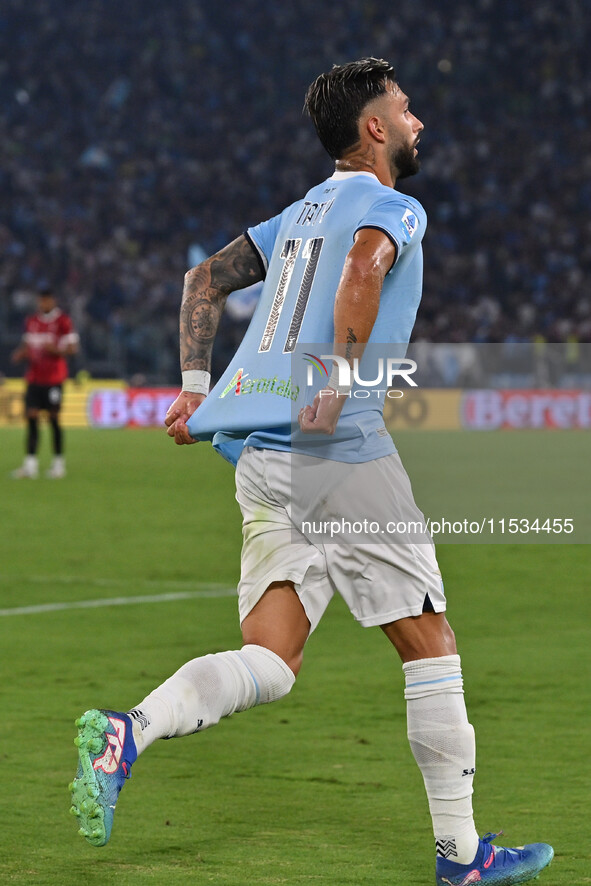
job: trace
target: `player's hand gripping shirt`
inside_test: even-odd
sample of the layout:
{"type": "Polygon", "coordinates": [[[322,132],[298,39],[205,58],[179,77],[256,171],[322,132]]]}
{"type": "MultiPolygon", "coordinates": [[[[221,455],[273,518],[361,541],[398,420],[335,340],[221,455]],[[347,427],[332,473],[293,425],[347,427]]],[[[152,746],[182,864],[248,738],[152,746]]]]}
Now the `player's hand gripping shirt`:
{"type": "Polygon", "coordinates": [[[332,351],[334,302],[344,263],[358,230],[369,227],[383,231],[396,245],[396,260],[384,281],[377,318],[358,373],[361,380],[375,379],[376,353],[385,346],[397,346],[396,355],[403,356],[411,334],[422,292],[422,240],[426,226],[426,214],[418,201],[381,184],[372,173],[335,173],[277,216],[247,231],[247,235],[266,272],[262,294],[243,340],[226,371],[188,423],[189,432],[198,440],[212,439],[214,447],[235,465],[244,444],[260,448],[284,449],[347,462],[362,462],[394,452],[394,444],[383,426],[382,415],[386,384],[363,390],[356,384],[344,406],[335,435],[304,435],[298,430],[297,417],[300,408],[312,401],[317,391],[326,385],[332,362],[320,359],[332,351]]]}
{"type": "Polygon", "coordinates": [[[28,349],[28,367],[25,377],[27,382],[40,385],[49,386],[61,384],[68,376],[67,362],[63,356],[50,353],[46,350],[47,346],[62,347],[72,344],[78,344],[78,335],[74,331],[69,317],[57,307],[47,314],[39,313],[26,318],[24,340],[28,349]]]}

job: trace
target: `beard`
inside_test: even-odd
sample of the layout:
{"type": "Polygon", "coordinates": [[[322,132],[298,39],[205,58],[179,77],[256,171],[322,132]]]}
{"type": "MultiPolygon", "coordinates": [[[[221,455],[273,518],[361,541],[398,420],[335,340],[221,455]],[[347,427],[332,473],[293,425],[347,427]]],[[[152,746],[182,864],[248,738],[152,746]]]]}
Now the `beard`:
{"type": "Polygon", "coordinates": [[[403,179],[412,176],[418,173],[420,169],[420,160],[418,156],[414,154],[414,145],[410,146],[401,146],[396,149],[391,158],[391,165],[392,171],[396,173],[395,179],[403,179]]]}

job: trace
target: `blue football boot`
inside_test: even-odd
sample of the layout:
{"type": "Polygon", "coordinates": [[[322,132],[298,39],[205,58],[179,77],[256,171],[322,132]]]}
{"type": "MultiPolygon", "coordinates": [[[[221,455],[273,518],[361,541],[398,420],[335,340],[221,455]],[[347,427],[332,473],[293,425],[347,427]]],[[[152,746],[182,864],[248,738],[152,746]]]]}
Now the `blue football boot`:
{"type": "Polygon", "coordinates": [[[554,855],[552,847],[544,843],[529,844],[515,849],[494,846],[491,841],[500,834],[487,834],[480,841],[474,861],[467,865],[457,863],[442,857],[436,857],[436,886],[469,886],[482,883],[497,886],[510,886],[527,882],[537,878],[538,874],[550,863],[554,855]]]}
{"type": "Polygon", "coordinates": [[[88,710],[77,721],[78,735],[74,742],[79,750],[79,762],[76,776],[70,787],[72,794],[71,812],[78,818],[80,828],[79,833],[94,846],[104,846],[110,837],[117,798],[124,783],[131,775],[131,766],[138,757],[132,731],[132,723],[127,714],[106,710],[88,710]]]}

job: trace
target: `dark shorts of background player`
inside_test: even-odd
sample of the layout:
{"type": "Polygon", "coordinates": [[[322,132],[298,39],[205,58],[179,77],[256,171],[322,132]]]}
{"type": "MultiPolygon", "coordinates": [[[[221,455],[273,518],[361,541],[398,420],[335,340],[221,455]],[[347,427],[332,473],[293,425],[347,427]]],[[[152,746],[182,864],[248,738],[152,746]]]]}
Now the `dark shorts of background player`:
{"type": "Polygon", "coordinates": [[[29,409],[57,413],[60,411],[62,403],[62,384],[49,386],[30,383],[27,388],[25,398],[25,406],[28,411],[29,409]]]}

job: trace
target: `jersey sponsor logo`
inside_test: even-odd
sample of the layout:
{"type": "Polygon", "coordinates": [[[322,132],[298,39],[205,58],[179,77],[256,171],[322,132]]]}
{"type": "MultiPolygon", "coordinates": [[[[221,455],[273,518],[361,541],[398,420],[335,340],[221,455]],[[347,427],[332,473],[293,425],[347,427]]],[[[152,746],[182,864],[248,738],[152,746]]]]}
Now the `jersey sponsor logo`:
{"type": "Polygon", "coordinates": [[[220,399],[223,398],[233,390],[236,395],[241,394],[242,380],[248,377],[248,373],[244,374],[243,368],[239,368],[234,375],[221,394],[219,395],[220,399]]]}
{"type": "Polygon", "coordinates": [[[234,375],[231,380],[220,394],[219,400],[233,392],[235,396],[243,396],[253,394],[272,394],[296,401],[300,390],[299,385],[293,386],[291,375],[286,379],[278,379],[279,376],[252,378],[240,368],[234,375]]]}
{"type": "Polygon", "coordinates": [[[108,774],[113,774],[117,769],[121,759],[125,738],[126,726],[124,721],[114,717],[108,717],[109,721],[115,730],[115,733],[106,733],[107,741],[107,745],[103,754],[101,757],[97,757],[93,763],[94,770],[100,769],[108,774]]]}
{"type": "Polygon", "coordinates": [[[416,216],[412,211],[407,209],[402,217],[401,221],[403,225],[406,229],[410,237],[412,237],[416,231],[418,226],[418,220],[416,216]]]}
{"type": "Polygon", "coordinates": [[[57,336],[50,331],[46,332],[27,332],[24,337],[25,341],[30,348],[35,349],[40,349],[47,345],[52,345],[56,343],[57,336]]]}

